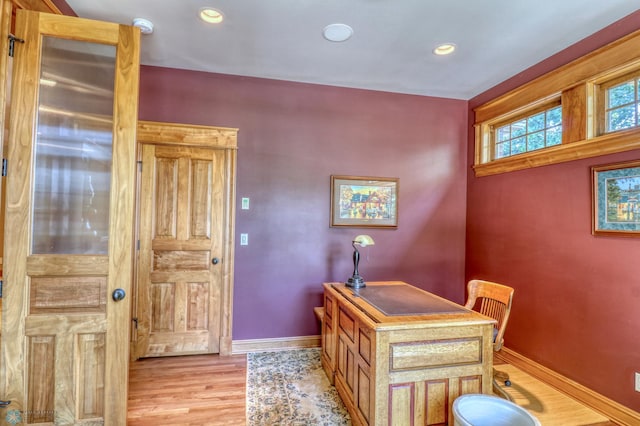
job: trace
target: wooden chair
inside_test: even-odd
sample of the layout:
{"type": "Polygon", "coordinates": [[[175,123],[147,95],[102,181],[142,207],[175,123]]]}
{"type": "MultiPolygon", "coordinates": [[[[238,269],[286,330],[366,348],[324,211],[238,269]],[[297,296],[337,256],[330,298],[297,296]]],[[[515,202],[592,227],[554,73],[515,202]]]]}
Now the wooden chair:
{"type": "MultiPolygon", "coordinates": [[[[502,348],[504,341],[504,334],[510,313],[512,304],[514,289],[510,287],[492,282],[480,280],[470,280],[467,286],[468,296],[465,307],[479,312],[496,320],[498,322],[494,325],[493,346],[494,352],[498,351],[502,348]]],[[[513,400],[505,391],[498,386],[498,380],[503,381],[507,387],[511,385],[507,373],[498,371],[494,367],[493,372],[493,385],[494,391],[504,398],[509,400],[513,400]]]]}

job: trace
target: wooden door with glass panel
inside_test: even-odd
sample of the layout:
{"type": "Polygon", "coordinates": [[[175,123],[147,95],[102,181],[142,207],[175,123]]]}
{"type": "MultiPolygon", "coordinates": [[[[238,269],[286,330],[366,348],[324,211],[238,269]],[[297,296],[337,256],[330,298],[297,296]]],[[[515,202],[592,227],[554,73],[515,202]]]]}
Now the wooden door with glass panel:
{"type": "Polygon", "coordinates": [[[0,383],[0,399],[12,401],[0,414],[0,422],[27,424],[91,424],[126,425],[130,294],[132,272],[135,177],[135,138],[137,114],[139,58],[139,30],[127,26],[43,13],[17,11],[16,36],[24,40],[15,49],[7,182],[4,263],[5,278],[2,333],[3,338],[0,383]]]}

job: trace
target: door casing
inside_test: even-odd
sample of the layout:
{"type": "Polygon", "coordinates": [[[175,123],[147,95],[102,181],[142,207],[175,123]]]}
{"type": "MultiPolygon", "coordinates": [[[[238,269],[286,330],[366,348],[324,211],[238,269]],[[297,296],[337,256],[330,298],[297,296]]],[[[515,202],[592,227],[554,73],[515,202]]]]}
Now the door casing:
{"type": "MultiPolygon", "coordinates": [[[[149,144],[174,147],[178,149],[182,147],[203,148],[223,151],[222,214],[222,240],[219,253],[213,254],[218,260],[221,275],[219,325],[219,342],[216,342],[221,355],[232,355],[232,318],[234,255],[235,193],[237,138],[238,129],[146,121],[139,121],[137,126],[138,158],[141,159],[142,145],[149,144]]],[[[143,357],[148,346],[149,330],[148,321],[143,321],[141,317],[149,313],[142,312],[140,298],[145,297],[138,288],[139,274],[149,272],[140,270],[140,250],[136,255],[136,279],[134,283],[134,298],[132,316],[132,359],[143,357]]],[[[140,204],[140,184],[138,184],[137,195],[138,211],[140,204]]],[[[139,212],[137,213],[138,221],[136,228],[139,236],[139,212]]],[[[150,253],[144,253],[145,257],[150,253]]]]}

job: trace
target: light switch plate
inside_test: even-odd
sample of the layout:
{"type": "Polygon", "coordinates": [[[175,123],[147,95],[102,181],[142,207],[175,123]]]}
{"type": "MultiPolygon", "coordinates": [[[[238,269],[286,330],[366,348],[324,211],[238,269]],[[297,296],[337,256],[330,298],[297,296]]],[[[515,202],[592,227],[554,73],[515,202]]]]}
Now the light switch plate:
{"type": "Polygon", "coordinates": [[[245,246],[248,245],[248,234],[246,233],[241,233],[240,236],[240,244],[241,246],[245,246]]]}
{"type": "Polygon", "coordinates": [[[640,392],[640,373],[636,372],[635,375],[635,391],[640,392]]]}
{"type": "Polygon", "coordinates": [[[247,197],[243,197],[241,203],[241,209],[244,210],[249,210],[250,203],[250,199],[247,197]]]}

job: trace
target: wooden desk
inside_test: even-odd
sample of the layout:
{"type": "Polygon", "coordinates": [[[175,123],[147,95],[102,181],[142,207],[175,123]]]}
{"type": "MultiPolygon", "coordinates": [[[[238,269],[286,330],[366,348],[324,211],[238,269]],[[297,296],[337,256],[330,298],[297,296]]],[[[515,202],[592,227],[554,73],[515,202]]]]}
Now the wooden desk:
{"type": "Polygon", "coordinates": [[[492,393],[493,329],[494,320],[442,298],[402,282],[369,282],[366,287],[356,291],[340,283],[324,283],[324,314],[322,326],[322,365],[331,382],[335,385],[350,414],[354,425],[453,425],[452,405],[455,398],[463,393],[492,393]]]}

